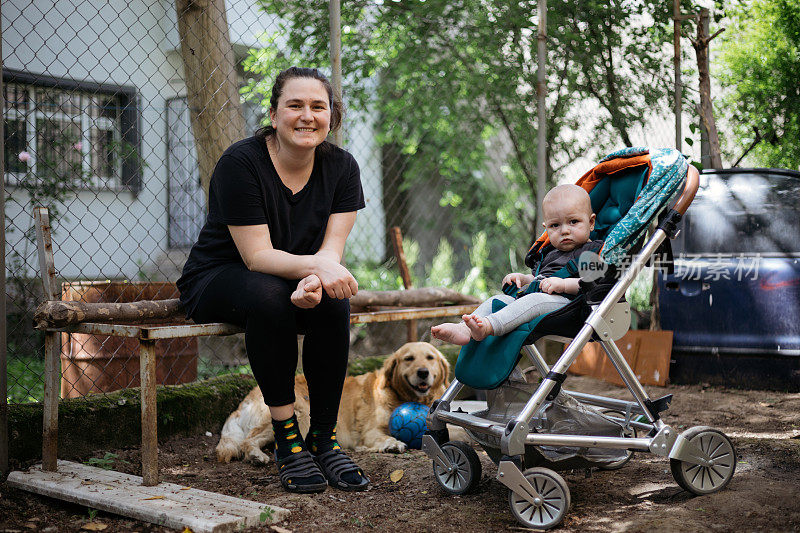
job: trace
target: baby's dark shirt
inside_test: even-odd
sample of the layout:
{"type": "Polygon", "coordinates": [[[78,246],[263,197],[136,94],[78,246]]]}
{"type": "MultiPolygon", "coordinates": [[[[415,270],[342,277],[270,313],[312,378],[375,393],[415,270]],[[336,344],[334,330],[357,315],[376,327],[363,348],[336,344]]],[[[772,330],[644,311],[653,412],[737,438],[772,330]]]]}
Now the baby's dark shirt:
{"type": "Polygon", "coordinates": [[[570,251],[565,252],[555,249],[552,250],[544,256],[539,265],[533,265],[532,274],[545,277],[549,277],[563,268],[569,261],[573,260],[577,261],[582,253],[588,251],[598,253],[604,242],[603,240],[594,240],[581,245],[570,251]]]}

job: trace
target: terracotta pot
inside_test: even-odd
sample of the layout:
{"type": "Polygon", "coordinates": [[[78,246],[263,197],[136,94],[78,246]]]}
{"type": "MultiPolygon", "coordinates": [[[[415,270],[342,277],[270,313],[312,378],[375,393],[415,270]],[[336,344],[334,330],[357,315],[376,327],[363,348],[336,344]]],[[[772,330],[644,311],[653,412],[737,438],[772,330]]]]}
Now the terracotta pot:
{"type": "MultiPolygon", "coordinates": [[[[75,398],[98,392],[108,392],[140,385],[139,366],[139,339],[93,335],[63,333],[62,338],[62,369],[61,398],[75,398]]],[[[178,297],[178,291],[174,283],[158,282],[65,282],[62,286],[62,301],[105,302],[131,302],[141,300],[158,300],[178,297]]],[[[197,377],[198,351],[197,337],[183,339],[160,340],[155,343],[157,361],[156,376],[158,384],[177,384],[195,381],[197,377]]],[[[175,321],[152,321],[161,324],[175,324],[175,321]]]]}

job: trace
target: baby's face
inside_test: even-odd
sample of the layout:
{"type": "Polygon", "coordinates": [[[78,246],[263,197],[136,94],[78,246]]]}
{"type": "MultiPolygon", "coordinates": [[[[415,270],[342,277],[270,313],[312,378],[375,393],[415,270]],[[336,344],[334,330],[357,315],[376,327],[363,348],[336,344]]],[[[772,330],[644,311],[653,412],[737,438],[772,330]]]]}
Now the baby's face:
{"type": "Polygon", "coordinates": [[[586,202],[579,199],[566,199],[558,203],[548,201],[544,207],[544,222],[547,234],[551,243],[556,249],[566,252],[588,242],[590,233],[594,228],[595,215],[587,209],[586,202]]]}

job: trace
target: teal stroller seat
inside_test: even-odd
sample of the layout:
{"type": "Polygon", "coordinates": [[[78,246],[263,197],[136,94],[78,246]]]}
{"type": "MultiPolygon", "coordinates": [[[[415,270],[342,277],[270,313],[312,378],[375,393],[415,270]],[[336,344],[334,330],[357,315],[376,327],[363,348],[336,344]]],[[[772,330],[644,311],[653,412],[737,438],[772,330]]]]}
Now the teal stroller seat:
{"type": "MultiPolygon", "coordinates": [[[[600,302],[613,285],[619,268],[625,261],[631,251],[636,251],[650,222],[663,210],[678,191],[686,175],[688,163],[680,153],[672,149],[649,150],[640,147],[620,150],[607,156],[595,167],[575,183],[589,192],[593,211],[596,215],[595,228],[590,236],[591,240],[603,240],[604,244],[599,255],[606,264],[603,277],[589,282],[581,282],[581,289],[576,297],[563,307],[534,319],[504,336],[490,336],[481,342],[472,341],[462,348],[455,366],[455,375],[459,382],[476,389],[494,389],[506,380],[516,366],[521,356],[521,348],[548,334],[573,338],[590,313],[592,304],[600,302]]],[[[533,269],[552,248],[544,232],[528,252],[525,263],[533,269]]],[[[581,265],[573,260],[554,275],[558,277],[577,277],[581,265]]],[[[513,295],[518,297],[538,290],[538,282],[534,281],[524,293],[513,295]]],[[[492,312],[505,307],[505,303],[495,299],[492,312]]],[[[504,292],[511,294],[510,287],[504,287],[504,292]]]]}

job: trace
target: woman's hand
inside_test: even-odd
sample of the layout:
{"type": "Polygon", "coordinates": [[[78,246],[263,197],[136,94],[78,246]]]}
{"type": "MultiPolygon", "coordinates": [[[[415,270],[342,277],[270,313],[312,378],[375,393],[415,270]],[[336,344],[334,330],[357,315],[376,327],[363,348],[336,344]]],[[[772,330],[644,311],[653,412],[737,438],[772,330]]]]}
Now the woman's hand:
{"type": "Polygon", "coordinates": [[[320,303],[322,296],[322,284],[320,278],[313,274],[304,278],[298,282],[297,289],[291,294],[290,299],[295,306],[305,309],[313,308],[320,303]]]}
{"type": "Polygon", "coordinates": [[[318,253],[314,256],[316,264],[314,270],[320,281],[323,288],[330,298],[345,299],[350,298],[358,292],[358,285],[356,280],[345,267],[325,254],[318,253]]]}
{"type": "Polygon", "coordinates": [[[502,281],[502,286],[505,286],[507,284],[513,284],[520,288],[532,282],[535,276],[529,274],[519,273],[510,273],[505,276],[502,281]]]}

